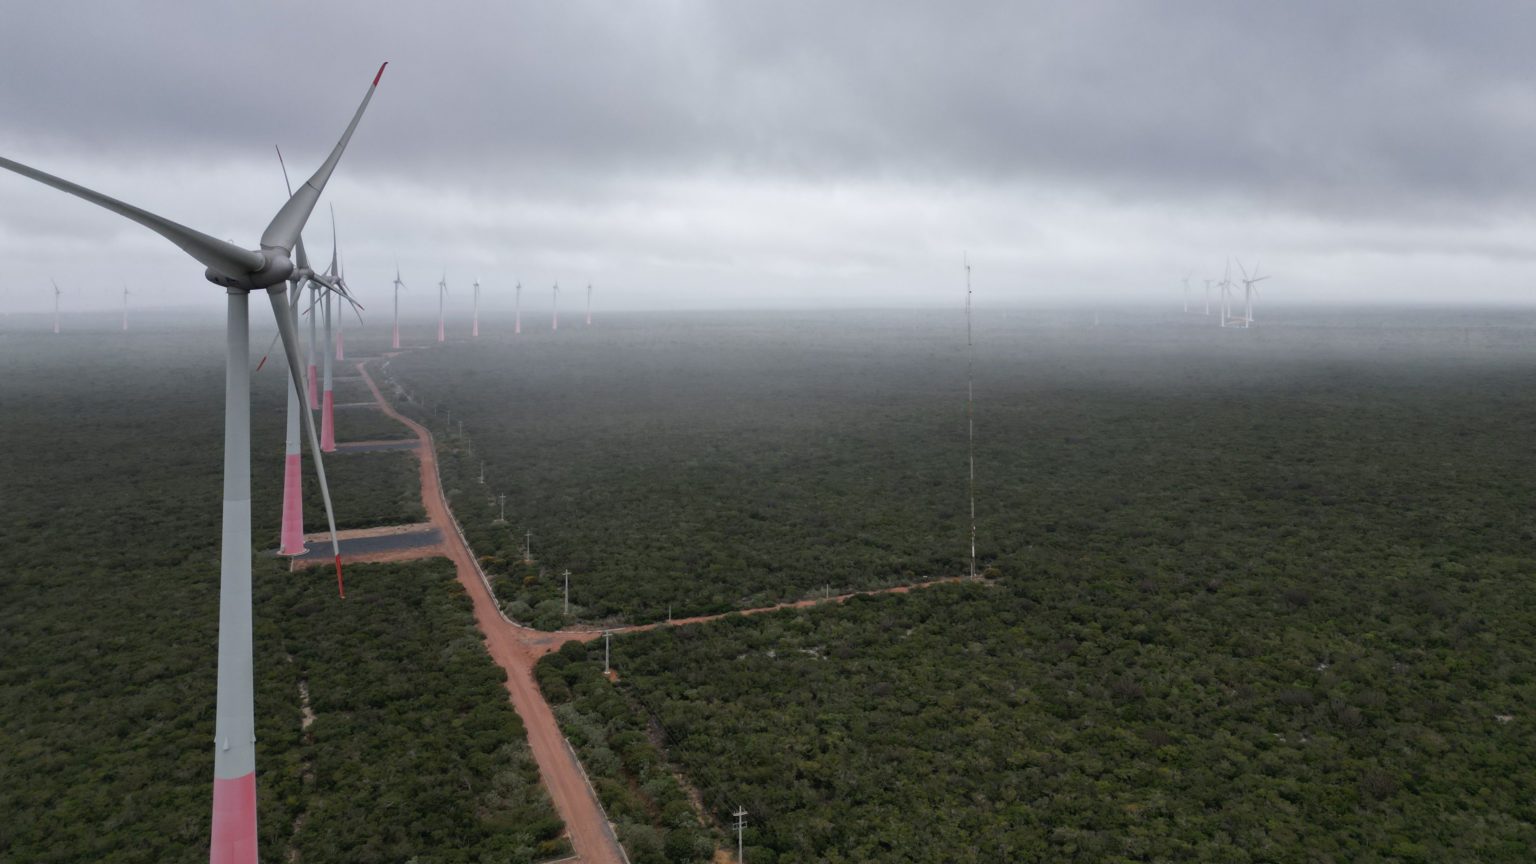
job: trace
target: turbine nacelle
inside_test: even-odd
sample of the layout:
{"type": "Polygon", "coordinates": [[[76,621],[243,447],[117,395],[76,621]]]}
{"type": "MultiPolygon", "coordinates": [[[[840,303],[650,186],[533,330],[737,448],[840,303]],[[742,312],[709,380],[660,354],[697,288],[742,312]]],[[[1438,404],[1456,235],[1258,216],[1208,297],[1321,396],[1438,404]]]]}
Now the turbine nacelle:
{"type": "Polygon", "coordinates": [[[209,282],[227,288],[250,291],[269,289],[276,285],[280,285],[294,277],[296,266],[290,258],[287,250],[279,248],[265,248],[255,253],[262,258],[262,266],[257,270],[240,275],[232,275],[224,271],[210,266],[205,271],[205,277],[209,282]]]}

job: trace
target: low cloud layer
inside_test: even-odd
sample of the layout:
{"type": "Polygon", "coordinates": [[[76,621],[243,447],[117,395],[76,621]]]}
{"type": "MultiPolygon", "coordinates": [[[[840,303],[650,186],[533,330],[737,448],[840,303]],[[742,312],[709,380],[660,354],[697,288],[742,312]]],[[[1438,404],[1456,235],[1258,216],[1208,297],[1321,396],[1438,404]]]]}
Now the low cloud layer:
{"type": "MultiPolygon", "coordinates": [[[[326,199],[336,204],[349,273],[364,291],[385,291],[397,259],[409,282],[483,280],[492,306],[512,284],[598,283],[612,308],[936,305],[954,303],[962,250],[977,263],[977,284],[993,302],[1179,302],[1181,277],[1218,274],[1228,254],[1264,261],[1278,300],[1525,302],[1533,276],[1530,201],[1536,194],[1536,62],[1521,41],[1536,22],[1530,3],[1032,3],[792,2],[725,3],[263,4],[88,3],[11,9],[0,39],[0,152],[249,245],[282,199],[271,145],[280,143],[298,173],[310,171],[331,145],[381,59],[393,63],[326,199]]],[[[135,226],[18,177],[0,175],[0,301],[10,312],[46,309],[50,275],[102,308],[124,281],[214,309],[219,296],[174,248],[135,226]]],[[[328,228],[314,226],[311,245],[328,248],[328,228]]]]}

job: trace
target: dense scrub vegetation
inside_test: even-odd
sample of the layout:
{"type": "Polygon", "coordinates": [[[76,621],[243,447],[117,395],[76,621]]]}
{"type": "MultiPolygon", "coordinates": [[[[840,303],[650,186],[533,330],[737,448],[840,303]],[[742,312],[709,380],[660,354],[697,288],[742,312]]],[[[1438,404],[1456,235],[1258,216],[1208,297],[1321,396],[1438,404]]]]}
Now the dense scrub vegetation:
{"type": "MultiPolygon", "coordinates": [[[[222,342],[203,333],[152,334],[145,331],[118,338],[7,336],[0,344],[0,363],[16,372],[0,382],[0,473],[6,502],[0,509],[0,821],[0,861],[206,861],[210,810],[222,424],[222,342]]],[[[290,848],[304,861],[494,860],[512,861],[561,855],[560,825],[535,777],[520,723],[476,634],[468,604],[445,561],[349,568],[349,600],[337,601],[329,573],[289,574],[276,559],[258,557],[255,563],[259,800],[264,861],[287,862],[290,848]],[[317,719],[303,731],[299,681],[305,681],[317,719]]],[[[281,475],[282,393],[268,369],[256,378],[255,542],[276,535],[281,475]]],[[[371,505],[374,494],[396,501],[400,475],[365,494],[350,484],[336,489],[343,522],[349,506],[371,505]]]]}
{"type": "Polygon", "coordinates": [[[627,702],[602,673],[602,642],[585,643],[572,641],[544,659],[537,668],[537,679],[561,726],[562,732],[575,748],[632,864],[684,864],[711,860],[716,847],[716,836],[703,828],[687,794],[651,737],[654,731],[644,712],[627,702]]]}
{"type": "MultiPolygon", "coordinates": [[[[1536,841],[1527,792],[1536,781],[1533,705],[1532,454],[1520,445],[1536,422],[1529,321],[1513,317],[1449,327],[1425,314],[1337,328],[1298,320],[1244,333],[1172,323],[1091,330],[990,317],[979,330],[977,456],[982,565],[999,576],[987,587],[945,587],[806,612],[616,639],[619,693],[666,729],[666,752],[699,784],[717,822],[738,801],[754,812],[755,861],[1181,860],[1520,861],[1536,841]]],[[[741,320],[702,328],[631,329],[404,356],[393,367],[410,391],[464,415],[475,453],[458,460],[466,523],[482,518],[492,557],[515,561],[523,524],[533,524],[540,568],[519,597],[541,625],[558,621],[558,570],[573,569],[573,597],[590,617],[702,611],[832,585],[856,586],[959,571],[964,549],[963,357],[949,333],[897,316],[757,330],[741,320]],[[484,458],[493,491],[507,490],[511,527],[490,526],[485,495],[463,473],[484,458]]]]}
{"type": "MultiPolygon", "coordinates": [[[[331,490],[338,528],[362,528],[424,521],[426,515],[421,503],[419,463],[414,453],[402,451],[355,453],[337,452],[324,460],[331,490]]],[[[305,530],[310,533],[326,529],[323,503],[308,455],[304,459],[305,483],[305,530]]],[[[275,532],[269,541],[274,548],[279,537],[275,532]]]]}

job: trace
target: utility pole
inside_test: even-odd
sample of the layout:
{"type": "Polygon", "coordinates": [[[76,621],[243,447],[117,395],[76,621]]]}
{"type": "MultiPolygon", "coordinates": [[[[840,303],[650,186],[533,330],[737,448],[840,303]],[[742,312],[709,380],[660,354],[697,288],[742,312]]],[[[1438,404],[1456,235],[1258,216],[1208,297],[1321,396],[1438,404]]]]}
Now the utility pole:
{"type": "Polygon", "coordinates": [[[524,564],[531,563],[531,530],[525,533],[525,551],[524,564]]]}
{"type": "Polygon", "coordinates": [[[483,460],[480,466],[479,483],[484,486],[485,480],[485,464],[483,460]]]}
{"type": "Polygon", "coordinates": [[[563,572],[564,582],[564,615],[569,616],[569,599],[570,579],[571,571],[566,568],[563,572]]]}
{"type": "Polygon", "coordinates": [[[458,421],[458,435],[462,440],[463,436],[463,423],[462,419],[458,421]]]}
{"type": "Polygon", "coordinates": [[[497,524],[505,524],[505,494],[503,493],[497,496],[499,504],[499,518],[496,520],[497,524]]]}
{"type": "Polygon", "coordinates": [[[603,633],[605,644],[605,656],[604,675],[610,674],[610,651],[611,631],[605,630],[603,633]]]}
{"type": "Polygon", "coordinates": [[[743,860],[743,836],[746,825],[747,810],[738,804],[737,809],[731,814],[736,820],[733,826],[737,832],[738,838],[738,851],[737,860],[738,864],[742,864],[743,860]]]}

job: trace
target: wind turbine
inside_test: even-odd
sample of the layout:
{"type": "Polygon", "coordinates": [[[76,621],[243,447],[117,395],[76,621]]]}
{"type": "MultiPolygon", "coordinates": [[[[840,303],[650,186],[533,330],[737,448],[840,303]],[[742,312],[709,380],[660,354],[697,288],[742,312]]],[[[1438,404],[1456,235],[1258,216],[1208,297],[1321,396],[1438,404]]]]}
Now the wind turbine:
{"type": "MultiPolygon", "coordinates": [[[[261,236],[260,249],[248,250],[86,188],[0,156],[1,167],[113,211],[160,234],[206,267],[205,278],[227,290],[225,424],[219,634],[210,864],[255,864],[257,856],[251,573],[249,294],[255,290],[268,293],[295,388],[301,385],[294,323],[284,296],[284,282],[296,274],[315,278],[296,267],[290,258],[302,229],[370,101],[385,68],[382,64],[341,138],[319,169],[279,210],[261,236]]],[[[312,419],[306,412],[308,433],[329,517],[330,500],[312,419]]],[[[341,563],[331,522],[338,581],[341,588],[341,563]]]]}
{"type": "Polygon", "coordinates": [[[515,290],[515,322],[514,333],[519,335],[521,331],[520,320],[520,305],[521,285],[519,280],[515,290]]]}
{"type": "Polygon", "coordinates": [[[1256,284],[1271,277],[1259,275],[1258,261],[1251,277],[1239,260],[1239,267],[1243,274],[1242,282],[1245,290],[1245,313],[1242,324],[1245,329],[1250,328],[1254,320],[1253,302],[1260,292],[1256,284]]]}
{"type": "MultiPolygon", "coordinates": [[[[338,301],[337,307],[335,343],[335,359],[340,362],[345,360],[344,351],[344,324],[345,316],[338,301]]],[[[336,249],[333,253],[333,267],[331,275],[338,283],[346,284],[342,275],[343,268],[339,254],[339,241],[335,239],[335,230],[334,209],[332,208],[331,214],[333,225],[333,243],[336,249]]]]}
{"type": "Polygon", "coordinates": [[[121,330],[126,333],[128,329],[128,320],[127,316],[129,291],[125,283],[122,292],[123,302],[121,330]]]}
{"type": "Polygon", "coordinates": [[[553,288],[553,305],[552,330],[558,331],[558,306],[559,286],[557,281],[553,288]]]}
{"type": "MultiPolygon", "coordinates": [[[[325,453],[335,452],[333,373],[332,360],[334,351],[332,327],[332,291],[321,291],[322,307],[313,311],[312,314],[323,314],[324,326],[324,342],[322,348],[322,375],[321,448],[325,453]]],[[[333,258],[326,274],[331,280],[336,279],[338,271],[338,259],[335,233],[334,214],[332,210],[333,230],[333,258]]]]}
{"type": "Polygon", "coordinates": [[[400,289],[406,287],[400,277],[399,267],[397,261],[397,274],[393,284],[394,286],[394,312],[393,335],[392,347],[397,350],[400,349],[400,342],[398,318],[398,296],[400,289]]]}
{"type": "Polygon", "coordinates": [[[1231,288],[1230,271],[1231,261],[1229,257],[1226,265],[1223,278],[1219,284],[1220,292],[1220,327],[1226,328],[1230,320],[1230,292],[1231,288]]]}
{"type": "Polygon", "coordinates": [[[309,330],[307,361],[307,367],[308,403],[311,411],[317,406],[320,400],[319,393],[317,363],[317,338],[318,316],[317,309],[320,297],[318,283],[310,282],[310,305],[307,313],[310,325],[309,330]]]}
{"type": "Polygon", "coordinates": [[[1204,282],[1205,287],[1204,302],[1204,314],[1209,317],[1210,314],[1210,290],[1212,283],[1212,279],[1205,279],[1204,282]]]}
{"type": "Polygon", "coordinates": [[[587,287],[586,298],[586,318],[585,322],[586,326],[591,326],[591,311],[592,289],[591,283],[589,283],[587,287]]]}
{"type": "Polygon", "coordinates": [[[480,284],[477,279],[472,283],[473,297],[473,312],[472,337],[477,338],[479,334],[478,321],[478,307],[480,292],[480,284]]]}
{"type": "Polygon", "coordinates": [[[55,281],[51,278],[50,281],[53,287],[54,307],[53,332],[56,335],[60,333],[60,296],[62,292],[55,281]]]}
{"type": "Polygon", "coordinates": [[[1183,312],[1188,315],[1189,297],[1190,287],[1189,285],[1190,273],[1183,277],[1184,295],[1183,312]]]}
{"type": "Polygon", "coordinates": [[[437,341],[442,344],[445,340],[444,317],[444,298],[447,292],[446,277],[446,269],[442,278],[438,284],[439,289],[439,300],[440,312],[439,327],[437,337],[437,341]]]}

